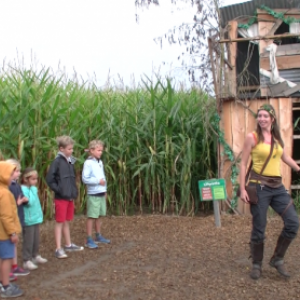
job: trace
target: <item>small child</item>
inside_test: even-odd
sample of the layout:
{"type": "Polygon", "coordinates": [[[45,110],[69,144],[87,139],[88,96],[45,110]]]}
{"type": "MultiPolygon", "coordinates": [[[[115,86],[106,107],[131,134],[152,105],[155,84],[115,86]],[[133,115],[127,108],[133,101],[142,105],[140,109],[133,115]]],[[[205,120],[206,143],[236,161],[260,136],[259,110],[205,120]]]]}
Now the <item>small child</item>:
{"type": "Polygon", "coordinates": [[[15,255],[15,245],[18,241],[18,234],[21,233],[21,227],[18,216],[16,203],[13,195],[9,190],[9,186],[11,183],[15,168],[11,163],[1,161],[0,164],[0,278],[1,298],[14,298],[22,295],[23,291],[16,285],[10,284],[9,279],[13,259],[15,255]]]}
{"type": "Polygon", "coordinates": [[[92,140],[89,145],[89,151],[90,155],[88,159],[85,161],[82,174],[82,180],[87,187],[87,232],[87,238],[85,246],[92,249],[98,248],[98,245],[95,243],[110,243],[110,240],[106,239],[100,234],[101,230],[101,223],[100,216],[106,216],[106,196],[107,188],[106,181],[103,164],[100,159],[102,155],[104,148],[104,143],[99,140],[92,140]],[[95,221],[96,237],[94,241],[92,238],[92,230],[94,220],[95,221]]]}
{"type": "Polygon", "coordinates": [[[38,268],[37,264],[42,264],[47,262],[47,259],[43,258],[39,255],[39,246],[40,238],[39,229],[40,225],[43,221],[43,214],[38,194],[38,191],[36,186],[38,182],[38,175],[37,171],[32,168],[26,168],[23,174],[22,179],[22,184],[21,188],[23,193],[28,200],[28,204],[24,208],[24,213],[25,225],[23,229],[23,265],[24,269],[33,270],[38,268]]]}
{"type": "Polygon", "coordinates": [[[54,202],[55,204],[55,238],[56,246],[55,257],[60,259],[68,257],[65,251],[80,251],[84,249],[82,246],[78,246],[71,242],[70,234],[69,221],[73,220],[74,216],[74,201],[78,195],[78,191],[76,183],[76,178],[74,166],[75,159],[72,157],[74,141],[70,136],[62,136],[57,138],[57,142],[59,150],[58,155],[51,164],[46,179],[48,185],[55,194],[54,202]],[[66,244],[63,250],[61,246],[61,238],[63,232],[66,244]]]}
{"type": "MultiPolygon", "coordinates": [[[[21,166],[19,162],[17,160],[13,159],[8,159],[7,162],[12,164],[15,168],[12,178],[12,181],[9,187],[10,191],[14,195],[17,206],[19,220],[20,222],[23,229],[25,225],[24,218],[24,205],[28,204],[28,199],[23,195],[21,187],[18,182],[21,172],[21,166]]],[[[17,261],[17,246],[16,244],[15,251],[15,256],[13,260],[12,269],[12,275],[15,276],[24,276],[29,274],[30,272],[27,270],[25,270],[18,266],[17,261]]],[[[13,278],[11,276],[11,282],[13,278]]]]}

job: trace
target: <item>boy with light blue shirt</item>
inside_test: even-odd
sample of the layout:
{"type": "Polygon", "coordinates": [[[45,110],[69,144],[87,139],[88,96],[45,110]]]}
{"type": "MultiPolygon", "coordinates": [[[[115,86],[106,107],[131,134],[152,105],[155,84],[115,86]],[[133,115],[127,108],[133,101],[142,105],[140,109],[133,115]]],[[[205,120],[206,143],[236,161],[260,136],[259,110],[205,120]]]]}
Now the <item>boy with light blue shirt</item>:
{"type": "Polygon", "coordinates": [[[82,182],[86,185],[87,189],[87,234],[87,238],[85,246],[92,249],[98,248],[98,243],[110,243],[110,240],[104,238],[101,234],[101,222],[100,218],[106,215],[106,198],[107,186],[103,163],[100,158],[101,158],[104,148],[104,143],[99,140],[92,140],[89,145],[89,151],[90,155],[84,164],[82,175],[82,182]],[[96,236],[94,241],[92,238],[93,223],[95,223],[96,236]]]}

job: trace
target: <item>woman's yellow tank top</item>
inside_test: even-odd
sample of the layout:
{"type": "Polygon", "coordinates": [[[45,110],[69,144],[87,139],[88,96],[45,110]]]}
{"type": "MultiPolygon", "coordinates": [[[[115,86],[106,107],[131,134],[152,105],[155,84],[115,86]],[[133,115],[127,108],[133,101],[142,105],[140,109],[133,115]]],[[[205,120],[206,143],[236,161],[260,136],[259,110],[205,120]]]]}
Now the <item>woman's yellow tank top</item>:
{"type": "MultiPolygon", "coordinates": [[[[256,142],[256,146],[252,149],[251,154],[251,156],[253,163],[252,169],[256,172],[254,173],[260,174],[262,168],[265,162],[269,155],[271,145],[266,143],[262,142],[257,143],[258,138],[257,137],[257,133],[253,131],[253,135],[256,142]]],[[[281,176],[280,166],[281,162],[281,158],[283,153],[283,149],[279,143],[275,142],[272,154],[269,161],[264,170],[262,174],[262,175],[267,176],[281,176]]]]}

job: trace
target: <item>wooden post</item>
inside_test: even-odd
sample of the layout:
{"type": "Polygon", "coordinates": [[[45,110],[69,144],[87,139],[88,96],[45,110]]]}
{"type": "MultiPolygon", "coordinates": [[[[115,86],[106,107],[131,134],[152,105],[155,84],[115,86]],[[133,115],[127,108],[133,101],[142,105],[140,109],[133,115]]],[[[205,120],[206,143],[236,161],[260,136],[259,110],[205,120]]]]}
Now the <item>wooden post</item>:
{"type": "Polygon", "coordinates": [[[216,227],[221,227],[220,211],[219,206],[219,202],[217,201],[213,201],[214,212],[215,222],[216,227]]]}
{"type": "MultiPolygon", "coordinates": [[[[240,155],[243,148],[245,136],[245,109],[242,105],[237,102],[232,102],[231,105],[231,110],[230,114],[232,124],[232,128],[231,129],[233,133],[232,138],[232,149],[236,158],[241,156],[240,155]]],[[[238,203],[237,210],[242,214],[244,214],[244,204],[242,201],[238,201],[238,203]]]]}
{"type": "MultiPolygon", "coordinates": [[[[222,111],[220,123],[220,128],[224,133],[224,138],[230,147],[232,147],[232,136],[231,115],[231,101],[227,101],[222,103],[222,111]]],[[[219,167],[221,171],[220,177],[225,179],[226,185],[226,189],[228,198],[231,199],[232,197],[232,184],[230,176],[231,176],[231,163],[228,159],[226,155],[220,155],[220,158],[219,167]]],[[[223,152],[224,148],[221,144],[221,152],[223,152]]]]}
{"type": "MultiPolygon", "coordinates": [[[[274,23],[272,22],[259,22],[258,25],[259,32],[259,36],[266,36],[270,30],[271,30],[274,25],[274,23]]],[[[273,43],[273,39],[265,40],[266,39],[262,39],[260,40],[259,41],[259,54],[261,54],[265,52],[265,48],[271,44],[273,43]]],[[[267,96],[267,89],[261,89],[261,96],[267,96]]],[[[260,59],[259,64],[261,69],[262,62],[260,57],[260,59]]]]}
{"type": "MultiPolygon", "coordinates": [[[[292,110],[292,100],[289,98],[281,98],[277,99],[279,105],[279,109],[275,112],[279,118],[279,124],[282,137],[283,140],[285,145],[284,148],[287,155],[292,156],[293,133],[292,110]]],[[[281,162],[281,173],[284,185],[288,190],[291,184],[291,168],[285,164],[281,162]]]]}
{"type": "MultiPolygon", "coordinates": [[[[237,90],[237,86],[236,79],[237,81],[236,67],[237,47],[237,43],[235,42],[230,42],[228,46],[229,52],[229,62],[232,67],[232,70],[228,70],[228,75],[229,73],[228,80],[229,78],[228,86],[228,90],[229,94],[235,97],[236,95],[237,90]]],[[[232,20],[234,21],[229,21],[229,38],[230,40],[238,38],[237,37],[237,25],[238,25],[237,21],[232,20]]]]}
{"type": "Polygon", "coordinates": [[[210,59],[212,69],[212,73],[213,77],[215,91],[217,102],[218,104],[218,99],[220,95],[219,94],[218,86],[216,74],[215,64],[213,55],[212,44],[212,40],[209,36],[208,39],[208,44],[210,59]]]}

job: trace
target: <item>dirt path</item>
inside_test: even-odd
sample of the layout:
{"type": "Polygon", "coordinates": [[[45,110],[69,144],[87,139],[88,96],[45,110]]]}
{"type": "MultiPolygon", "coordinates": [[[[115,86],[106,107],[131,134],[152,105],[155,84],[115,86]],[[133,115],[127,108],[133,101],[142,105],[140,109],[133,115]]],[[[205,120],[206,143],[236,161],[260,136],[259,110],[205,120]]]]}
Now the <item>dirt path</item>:
{"type": "MultiPolygon", "coordinates": [[[[23,299],[43,300],[54,299],[65,300],[106,299],[142,300],[147,299],[202,299],[209,300],[222,299],[226,300],[245,299],[300,299],[300,268],[299,237],[294,241],[287,254],[286,263],[293,277],[289,280],[285,280],[278,275],[275,270],[268,266],[268,261],[271,255],[282,226],[281,220],[276,217],[269,219],[268,224],[263,276],[258,282],[251,281],[248,275],[251,264],[249,257],[249,239],[251,223],[250,217],[222,216],[222,228],[215,228],[213,216],[188,218],[186,217],[145,216],[141,217],[113,217],[104,219],[103,234],[112,240],[112,245],[103,245],[97,250],[86,249],[77,253],[71,253],[68,259],[58,260],[54,256],[53,222],[46,223],[42,228],[41,254],[49,259],[48,263],[24,278],[19,278],[18,283],[27,292],[23,299]]],[[[75,243],[83,245],[85,236],[85,219],[79,218],[72,223],[72,236],[75,243]]]]}

